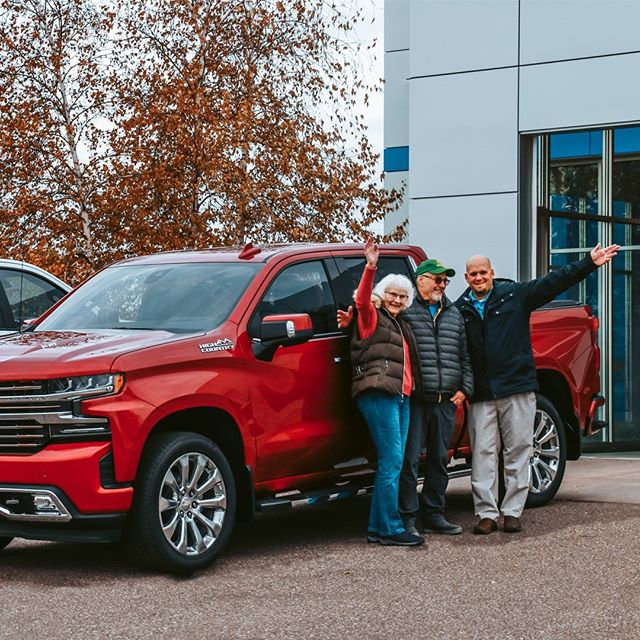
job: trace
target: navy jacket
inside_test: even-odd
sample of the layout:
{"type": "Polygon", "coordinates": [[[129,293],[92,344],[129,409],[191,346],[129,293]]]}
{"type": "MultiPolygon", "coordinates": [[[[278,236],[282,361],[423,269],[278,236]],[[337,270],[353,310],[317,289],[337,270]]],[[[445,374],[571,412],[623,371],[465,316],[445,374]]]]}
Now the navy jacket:
{"type": "Polygon", "coordinates": [[[584,259],[555,270],[546,275],[528,282],[517,282],[494,279],[494,287],[486,303],[483,321],[469,298],[469,288],[456,300],[456,305],[464,317],[469,351],[474,378],[474,391],[472,401],[502,398],[513,394],[539,390],[531,343],[529,321],[531,312],[549,302],[568,288],[578,283],[597,268],[588,254],[584,259]]]}

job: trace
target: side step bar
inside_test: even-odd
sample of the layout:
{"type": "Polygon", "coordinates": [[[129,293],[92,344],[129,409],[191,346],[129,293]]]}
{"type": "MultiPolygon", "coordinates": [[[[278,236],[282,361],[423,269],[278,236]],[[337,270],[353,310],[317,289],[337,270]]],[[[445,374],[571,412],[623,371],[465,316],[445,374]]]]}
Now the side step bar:
{"type": "MultiPolygon", "coordinates": [[[[324,504],[340,500],[349,499],[359,496],[370,494],[373,488],[371,484],[354,485],[348,483],[343,485],[334,485],[328,489],[304,492],[294,490],[278,493],[272,496],[256,500],[255,507],[256,512],[262,512],[286,510],[302,507],[324,504]]],[[[471,472],[471,465],[463,464],[452,466],[447,468],[449,479],[469,476],[471,472]]],[[[424,478],[420,476],[418,480],[418,491],[421,491],[424,478]]]]}

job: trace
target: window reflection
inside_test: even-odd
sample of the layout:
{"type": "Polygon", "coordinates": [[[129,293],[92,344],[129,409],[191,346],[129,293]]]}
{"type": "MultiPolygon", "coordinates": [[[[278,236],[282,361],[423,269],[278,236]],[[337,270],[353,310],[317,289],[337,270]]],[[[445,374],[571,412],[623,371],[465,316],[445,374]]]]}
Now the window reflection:
{"type": "Polygon", "coordinates": [[[599,178],[598,164],[593,162],[588,164],[573,164],[552,166],[550,169],[549,182],[551,198],[550,205],[551,210],[577,213],[598,214],[599,210],[598,188],[599,178]]]}
{"type": "Polygon", "coordinates": [[[640,218],[640,159],[615,159],[613,169],[613,216],[623,218],[640,218]]]}

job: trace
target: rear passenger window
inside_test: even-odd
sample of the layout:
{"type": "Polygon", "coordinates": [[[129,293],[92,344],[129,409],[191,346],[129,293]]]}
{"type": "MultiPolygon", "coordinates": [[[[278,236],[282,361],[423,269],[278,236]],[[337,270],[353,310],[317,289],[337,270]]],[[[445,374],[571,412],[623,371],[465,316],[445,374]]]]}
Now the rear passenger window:
{"type": "Polygon", "coordinates": [[[249,332],[251,336],[256,337],[260,336],[260,322],[265,316],[286,314],[305,313],[310,315],[313,325],[314,335],[318,335],[330,333],[337,331],[335,303],[323,264],[319,261],[313,261],[293,265],[283,270],[275,279],[263,297],[250,323],[249,332]]]}
{"type": "Polygon", "coordinates": [[[10,269],[0,269],[0,282],[6,295],[12,316],[10,321],[15,329],[23,320],[37,318],[65,295],[64,291],[40,277],[32,274],[10,269]]]}
{"type": "MultiPolygon", "coordinates": [[[[347,299],[339,299],[337,304],[345,306],[353,303],[353,294],[359,283],[362,275],[365,264],[365,260],[363,256],[362,258],[336,258],[336,262],[340,273],[335,291],[345,292],[341,294],[347,299]]],[[[400,274],[409,278],[412,283],[414,282],[413,272],[410,268],[407,259],[400,257],[385,257],[381,256],[378,262],[375,280],[376,285],[383,277],[389,274],[400,274]]]]}

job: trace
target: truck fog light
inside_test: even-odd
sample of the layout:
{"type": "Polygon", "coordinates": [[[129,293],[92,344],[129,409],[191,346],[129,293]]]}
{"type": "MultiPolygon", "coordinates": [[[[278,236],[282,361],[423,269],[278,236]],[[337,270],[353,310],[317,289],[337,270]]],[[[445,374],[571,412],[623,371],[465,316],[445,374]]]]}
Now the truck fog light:
{"type": "Polygon", "coordinates": [[[53,514],[57,514],[62,515],[58,507],[55,503],[49,496],[45,495],[35,495],[33,499],[34,509],[35,507],[36,512],[42,513],[53,514]]]}

